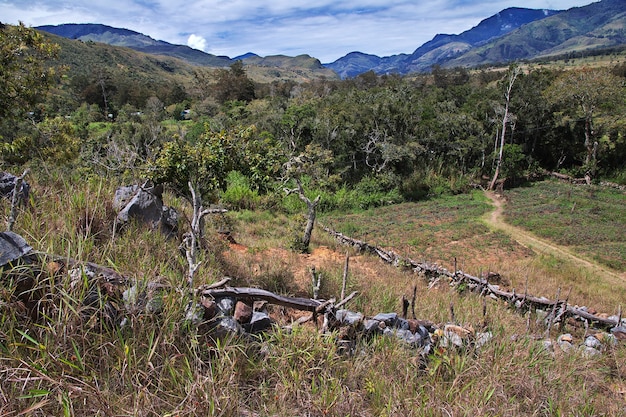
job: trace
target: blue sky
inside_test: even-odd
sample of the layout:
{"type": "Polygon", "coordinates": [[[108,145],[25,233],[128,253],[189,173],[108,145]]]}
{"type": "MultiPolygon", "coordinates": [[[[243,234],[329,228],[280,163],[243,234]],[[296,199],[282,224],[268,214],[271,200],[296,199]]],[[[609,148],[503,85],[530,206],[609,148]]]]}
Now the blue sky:
{"type": "Polygon", "coordinates": [[[353,51],[385,56],[401,53],[410,53],[439,33],[458,34],[475,26],[482,20],[508,7],[563,10],[592,3],[595,0],[493,0],[488,2],[469,0],[266,0],[118,0],[95,1],[75,0],[54,1],[49,0],[0,0],[0,21],[16,25],[20,20],[28,26],[69,23],[98,23],[137,31],[159,40],[186,45],[214,54],[232,57],[251,51],[262,56],[281,54],[292,56],[307,54],[318,58],[324,63],[333,61],[353,51]]]}

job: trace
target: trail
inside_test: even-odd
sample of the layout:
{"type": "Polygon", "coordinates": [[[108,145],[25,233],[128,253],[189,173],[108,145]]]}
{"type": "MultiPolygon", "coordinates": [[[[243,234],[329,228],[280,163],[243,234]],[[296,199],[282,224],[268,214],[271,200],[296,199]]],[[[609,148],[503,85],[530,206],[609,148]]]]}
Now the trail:
{"type": "Polygon", "coordinates": [[[523,246],[539,253],[548,254],[584,269],[595,275],[600,275],[614,283],[618,283],[623,285],[626,281],[626,272],[621,273],[617,273],[595,262],[582,258],[571,252],[568,248],[540,238],[525,230],[509,224],[503,220],[503,203],[502,199],[492,192],[485,191],[485,195],[493,202],[494,210],[486,214],[483,218],[485,222],[493,228],[501,230],[506,233],[523,246]]]}

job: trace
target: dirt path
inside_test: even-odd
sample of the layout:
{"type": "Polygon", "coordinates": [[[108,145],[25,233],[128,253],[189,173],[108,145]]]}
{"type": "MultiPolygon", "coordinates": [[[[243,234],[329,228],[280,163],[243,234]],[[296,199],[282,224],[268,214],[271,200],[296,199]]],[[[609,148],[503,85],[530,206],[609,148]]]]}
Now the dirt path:
{"type": "Polygon", "coordinates": [[[494,210],[486,214],[483,218],[488,225],[496,229],[502,230],[510,236],[520,244],[537,252],[551,255],[587,270],[593,274],[600,274],[614,282],[623,284],[626,280],[626,272],[620,274],[615,272],[596,263],[580,257],[572,252],[567,248],[542,239],[523,229],[516,227],[505,222],[502,215],[504,202],[501,197],[492,192],[485,192],[485,195],[494,203],[494,210]]]}

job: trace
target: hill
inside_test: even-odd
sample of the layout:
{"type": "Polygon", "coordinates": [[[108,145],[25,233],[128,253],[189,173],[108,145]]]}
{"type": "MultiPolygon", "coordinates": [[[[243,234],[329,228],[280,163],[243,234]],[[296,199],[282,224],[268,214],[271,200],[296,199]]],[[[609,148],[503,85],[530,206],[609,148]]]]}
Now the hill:
{"type": "Polygon", "coordinates": [[[458,35],[448,34],[438,34],[430,41],[417,48],[412,54],[402,54],[381,58],[374,55],[366,55],[355,51],[326,66],[333,69],[343,77],[351,77],[363,72],[370,70],[380,73],[399,73],[418,72],[428,70],[435,64],[440,64],[450,59],[460,55],[476,46],[482,45],[493,39],[498,38],[526,24],[559,13],[553,10],[538,10],[519,8],[508,8],[482,21],[476,26],[458,35]]]}
{"type": "Polygon", "coordinates": [[[626,44],[626,2],[619,0],[603,0],[596,3],[563,11],[510,8],[484,20],[475,27],[458,35],[439,34],[409,55],[398,55],[382,58],[357,52],[351,53],[328,65],[344,78],[351,77],[370,70],[380,74],[387,73],[396,73],[403,74],[429,71],[435,65],[451,68],[456,66],[473,67],[505,63],[522,59],[526,60],[617,46],[626,44]]]}
{"type": "Polygon", "coordinates": [[[164,41],[156,40],[148,36],[132,30],[117,28],[100,24],[62,24],[60,25],[47,25],[35,27],[37,29],[70,39],[80,40],[84,42],[91,41],[110,45],[127,47],[138,51],[156,55],[163,55],[178,58],[193,64],[200,65],[222,67],[230,65],[233,61],[228,57],[212,55],[183,45],[175,45],[164,41]]]}

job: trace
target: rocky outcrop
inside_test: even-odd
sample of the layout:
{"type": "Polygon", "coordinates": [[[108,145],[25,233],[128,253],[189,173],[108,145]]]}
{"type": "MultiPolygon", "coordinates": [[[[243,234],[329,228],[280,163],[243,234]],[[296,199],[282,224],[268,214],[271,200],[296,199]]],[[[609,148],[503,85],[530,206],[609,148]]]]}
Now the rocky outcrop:
{"type": "Polygon", "coordinates": [[[175,209],[164,205],[162,198],[163,188],[159,185],[155,185],[150,182],[147,182],[142,185],[133,185],[118,188],[115,193],[113,204],[113,208],[119,212],[116,219],[117,225],[122,225],[126,224],[132,220],[136,220],[147,225],[152,228],[162,230],[165,234],[170,235],[176,233],[178,222],[178,214],[175,209]]]}

